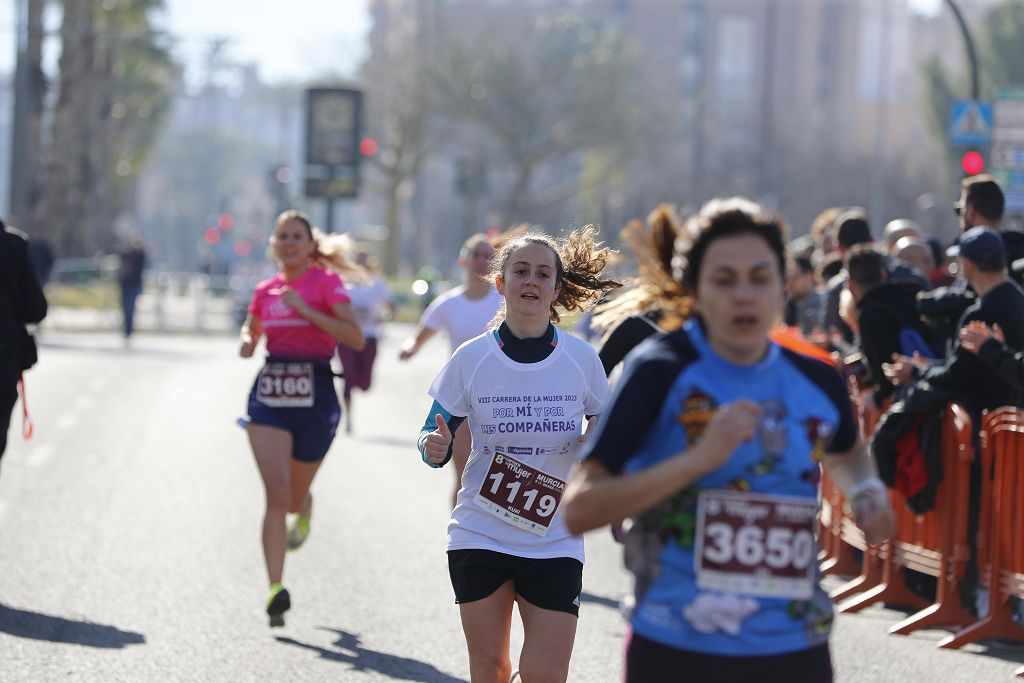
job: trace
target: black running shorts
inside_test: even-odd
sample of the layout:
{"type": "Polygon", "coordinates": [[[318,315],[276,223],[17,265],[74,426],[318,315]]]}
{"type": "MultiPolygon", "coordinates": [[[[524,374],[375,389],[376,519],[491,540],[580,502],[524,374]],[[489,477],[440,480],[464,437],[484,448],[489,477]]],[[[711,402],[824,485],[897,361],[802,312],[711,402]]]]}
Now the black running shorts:
{"type": "Polygon", "coordinates": [[[513,581],[515,592],[531,604],[542,609],[566,612],[578,617],[580,596],[582,588],[582,563],[573,558],[530,559],[487,550],[472,549],[448,551],[449,570],[457,604],[473,602],[487,597],[508,581],[513,581]]]}
{"type": "Polygon", "coordinates": [[[686,672],[686,679],[707,683],[832,683],[833,675],[829,648],[827,644],[800,651],[768,656],[726,656],[679,650],[632,633],[627,644],[625,683],[674,683],[680,679],[680,672],[686,672]]]}

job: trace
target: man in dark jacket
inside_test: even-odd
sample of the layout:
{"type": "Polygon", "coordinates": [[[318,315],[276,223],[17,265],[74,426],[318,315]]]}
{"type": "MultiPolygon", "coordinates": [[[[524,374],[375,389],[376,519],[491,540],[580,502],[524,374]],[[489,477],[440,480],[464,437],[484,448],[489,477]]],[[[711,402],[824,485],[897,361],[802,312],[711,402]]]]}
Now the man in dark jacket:
{"type": "MultiPolygon", "coordinates": [[[[1000,233],[988,227],[975,227],[962,235],[958,245],[951,247],[947,254],[957,256],[961,273],[978,296],[976,301],[964,311],[958,322],[958,329],[964,328],[972,321],[981,321],[990,326],[998,325],[1003,331],[1007,345],[1015,351],[1024,350],[1024,290],[1007,276],[1005,247],[1000,233]]],[[[956,340],[943,362],[924,367],[901,355],[885,368],[886,375],[898,386],[914,380],[925,380],[933,386],[954,391],[958,400],[977,413],[982,410],[1015,403],[1015,393],[1009,382],[986,365],[974,354],[965,352],[956,340]]]]}
{"type": "MultiPolygon", "coordinates": [[[[986,226],[1002,234],[1009,276],[1020,284],[1024,275],[1012,268],[1013,262],[1024,257],[1024,233],[1013,231],[1001,231],[1005,208],[1005,196],[998,182],[991,176],[983,174],[966,178],[961,181],[961,195],[953,207],[959,217],[961,235],[976,227],[986,226]]],[[[931,321],[933,327],[952,342],[958,329],[956,324],[965,310],[976,301],[975,293],[962,275],[951,284],[923,294],[919,298],[919,312],[931,321]]]]}
{"type": "Polygon", "coordinates": [[[39,322],[45,317],[47,309],[46,301],[29,256],[26,236],[18,230],[6,227],[0,220],[0,458],[6,449],[8,432],[11,416],[18,397],[18,383],[22,372],[35,361],[35,349],[34,342],[26,329],[26,324],[39,322]]]}
{"type": "Polygon", "coordinates": [[[941,355],[941,347],[937,349],[929,329],[920,319],[916,310],[916,297],[922,286],[915,280],[897,280],[890,277],[886,256],[872,245],[858,245],[849,251],[846,258],[846,269],[849,275],[847,286],[857,304],[857,315],[859,323],[859,346],[865,357],[870,374],[868,381],[877,408],[892,394],[895,387],[885,378],[882,366],[896,354],[911,355],[916,351],[926,358],[935,358],[941,355]]]}

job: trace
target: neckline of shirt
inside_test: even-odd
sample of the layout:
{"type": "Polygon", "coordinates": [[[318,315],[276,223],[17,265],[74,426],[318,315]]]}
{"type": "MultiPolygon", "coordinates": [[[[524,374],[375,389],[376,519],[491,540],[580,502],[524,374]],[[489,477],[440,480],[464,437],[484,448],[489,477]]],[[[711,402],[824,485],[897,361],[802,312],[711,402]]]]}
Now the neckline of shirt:
{"type": "Polygon", "coordinates": [[[518,362],[509,357],[503,349],[503,343],[499,328],[490,332],[486,333],[487,343],[497,355],[502,363],[523,371],[531,371],[543,369],[552,363],[562,351],[563,344],[559,343],[559,336],[554,325],[549,322],[549,326],[543,336],[526,340],[518,339],[509,333],[509,338],[513,343],[520,342],[532,343],[536,342],[541,343],[550,336],[552,351],[547,357],[539,361],[531,363],[518,362]]]}
{"type": "Polygon", "coordinates": [[[772,366],[779,357],[780,353],[780,347],[769,339],[765,356],[754,364],[748,365],[737,364],[722,357],[715,351],[706,338],[701,324],[696,320],[689,320],[684,324],[683,328],[691,341],[700,353],[701,357],[718,366],[733,373],[756,374],[763,372],[772,366]]]}

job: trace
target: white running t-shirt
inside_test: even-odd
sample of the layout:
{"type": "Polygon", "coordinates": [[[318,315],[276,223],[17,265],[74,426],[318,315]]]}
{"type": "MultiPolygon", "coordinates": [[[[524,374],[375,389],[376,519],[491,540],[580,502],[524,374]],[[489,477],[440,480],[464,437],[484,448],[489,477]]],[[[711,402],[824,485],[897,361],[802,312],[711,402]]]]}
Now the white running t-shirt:
{"type": "Polygon", "coordinates": [[[376,339],[382,310],[388,303],[392,302],[392,295],[386,283],[380,278],[375,278],[371,284],[350,284],[348,288],[352,309],[356,316],[362,330],[364,337],[376,339]]]}
{"type": "Polygon", "coordinates": [[[491,331],[462,344],[432,383],[429,394],[452,415],[468,417],[473,446],[448,528],[448,550],[484,549],[527,558],[571,557],[583,562],[583,538],[571,535],[564,525],[561,497],[573,466],[578,460],[578,439],[585,416],[599,414],[608,400],[609,390],[604,370],[593,347],[573,335],[557,331],[554,350],[544,361],[520,364],[507,357],[491,331]]]}
{"type": "Polygon", "coordinates": [[[422,326],[435,331],[445,330],[449,337],[452,355],[460,345],[485,331],[488,325],[497,313],[502,302],[502,298],[493,287],[480,299],[471,299],[465,296],[465,286],[459,286],[441,294],[433,300],[424,312],[422,318],[422,326]]]}

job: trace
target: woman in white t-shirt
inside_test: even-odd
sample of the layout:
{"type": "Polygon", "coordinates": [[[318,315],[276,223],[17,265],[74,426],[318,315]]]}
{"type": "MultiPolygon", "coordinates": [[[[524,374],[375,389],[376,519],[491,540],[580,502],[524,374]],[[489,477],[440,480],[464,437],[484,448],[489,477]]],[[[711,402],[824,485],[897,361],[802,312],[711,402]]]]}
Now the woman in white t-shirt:
{"type": "Polygon", "coordinates": [[[429,393],[435,400],[418,441],[423,461],[440,468],[452,457],[452,434],[467,417],[473,444],[447,532],[450,574],[467,641],[472,681],[506,682],[511,674],[509,639],[513,604],[517,602],[526,634],[518,665],[524,680],[566,680],[574,638],[582,584],[583,540],[567,531],[558,505],[569,473],[577,458],[583,422],[601,412],[608,396],[608,384],[597,354],[588,343],[554,328],[559,319],[556,306],[568,311],[579,310],[618,283],[600,276],[610,252],[595,242],[596,231],[587,227],[559,241],[542,234],[526,234],[506,244],[494,260],[491,273],[505,304],[488,331],[462,344],[436,378],[429,393]]]}
{"type": "MultiPolygon", "coordinates": [[[[486,330],[489,322],[493,320],[501,305],[501,298],[489,277],[491,261],[494,255],[494,248],[486,236],[480,232],[469,237],[461,247],[458,262],[464,271],[464,284],[445,292],[435,298],[424,312],[414,333],[402,343],[399,358],[403,362],[415,355],[423,345],[440,330],[444,330],[448,336],[452,355],[464,342],[477,336],[486,330]]],[[[460,487],[461,476],[471,449],[471,441],[468,427],[454,430],[455,438],[453,454],[455,479],[452,494],[452,507],[456,505],[456,497],[460,487]]]]}
{"type": "Polygon", "coordinates": [[[368,276],[365,282],[354,282],[347,287],[352,308],[359,322],[365,341],[363,349],[358,351],[348,346],[338,344],[337,353],[344,373],[343,406],[346,433],[352,433],[352,389],[357,388],[364,392],[370,390],[377,351],[378,330],[385,311],[393,318],[395,311],[392,294],[381,274],[377,259],[364,248],[360,248],[355,255],[355,263],[365,270],[368,276]]]}

